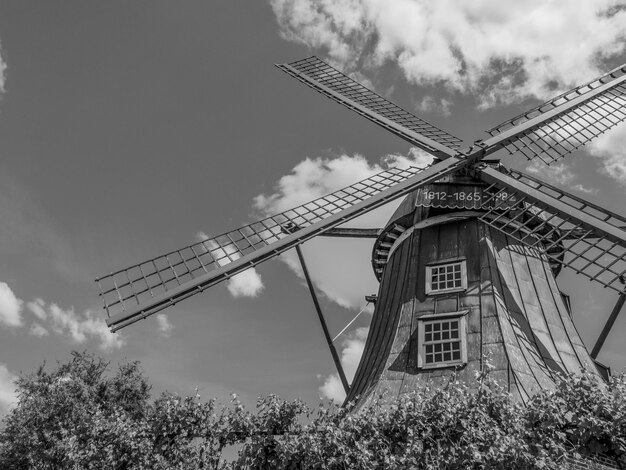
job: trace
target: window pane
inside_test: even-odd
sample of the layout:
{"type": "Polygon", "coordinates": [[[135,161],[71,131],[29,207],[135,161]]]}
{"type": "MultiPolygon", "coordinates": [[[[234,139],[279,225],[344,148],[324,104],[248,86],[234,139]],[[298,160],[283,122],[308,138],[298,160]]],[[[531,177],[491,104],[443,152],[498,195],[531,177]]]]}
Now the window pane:
{"type": "Polygon", "coordinates": [[[427,267],[427,277],[429,274],[430,280],[430,292],[449,290],[462,288],[464,284],[463,275],[463,264],[465,261],[453,263],[451,264],[427,267]]]}
{"type": "Polygon", "coordinates": [[[462,357],[460,334],[460,329],[461,321],[459,318],[453,319],[448,318],[440,320],[429,320],[421,322],[420,328],[424,328],[423,344],[419,347],[423,347],[424,355],[424,363],[431,366],[439,364],[443,366],[460,362],[462,357]]]}

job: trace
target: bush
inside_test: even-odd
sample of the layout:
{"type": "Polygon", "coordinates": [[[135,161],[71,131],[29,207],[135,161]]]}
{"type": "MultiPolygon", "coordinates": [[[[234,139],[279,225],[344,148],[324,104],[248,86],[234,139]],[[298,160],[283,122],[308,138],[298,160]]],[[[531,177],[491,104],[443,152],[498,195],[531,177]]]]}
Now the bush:
{"type": "Polygon", "coordinates": [[[0,434],[0,469],[114,468],[119,469],[269,469],[372,469],[381,468],[466,469],[558,469],[566,455],[600,451],[626,462],[626,379],[618,376],[606,387],[590,375],[566,377],[559,381],[556,391],[538,393],[526,407],[516,403],[484,374],[478,376],[479,390],[472,390],[453,380],[441,389],[423,389],[390,404],[383,397],[369,409],[351,411],[334,405],[320,406],[315,412],[300,401],[283,401],[272,395],[258,400],[256,411],[248,411],[234,398],[229,406],[219,408],[214,400],[203,402],[198,396],[186,397],[164,394],[155,400],[150,400],[150,387],[137,362],[121,364],[109,378],[109,363],[86,353],[74,353],[71,361],[48,373],[42,365],[35,373],[18,379],[19,402],[5,417],[0,434]],[[239,454],[230,461],[223,460],[224,449],[239,445],[239,454]]]}

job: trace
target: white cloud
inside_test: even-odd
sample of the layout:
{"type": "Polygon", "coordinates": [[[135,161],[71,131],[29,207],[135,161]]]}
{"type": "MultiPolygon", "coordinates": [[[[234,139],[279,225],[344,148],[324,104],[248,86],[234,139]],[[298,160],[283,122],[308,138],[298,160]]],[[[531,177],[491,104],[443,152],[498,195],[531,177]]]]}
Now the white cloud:
{"type": "MultiPolygon", "coordinates": [[[[408,156],[390,155],[382,159],[381,164],[370,164],[360,155],[351,156],[345,155],[327,159],[319,158],[312,159],[308,158],[296,165],[291,173],[280,178],[272,195],[261,194],[255,198],[255,207],[265,216],[273,215],[327,194],[369,177],[389,167],[427,166],[432,161],[432,157],[417,149],[412,149],[408,156]]],[[[378,288],[370,263],[372,240],[362,239],[346,239],[317,237],[303,245],[302,250],[313,282],[327,298],[346,308],[358,309],[363,303],[364,295],[375,293],[378,288]]],[[[352,227],[377,228],[383,226],[399,203],[398,200],[349,222],[352,227]]],[[[290,250],[279,257],[299,276],[303,277],[299,261],[294,251],[290,250]]]]}
{"type": "Polygon", "coordinates": [[[89,310],[85,310],[82,314],[76,314],[73,308],[64,309],[53,303],[47,306],[46,311],[48,319],[48,324],[54,333],[61,335],[67,335],[75,342],[81,344],[91,338],[99,340],[99,347],[104,350],[109,350],[121,347],[125,344],[125,340],[119,334],[111,333],[105,322],[99,317],[89,310]]]}
{"type": "MultiPolygon", "coordinates": [[[[261,293],[264,287],[261,276],[255,268],[250,268],[232,277],[227,281],[226,285],[229,292],[234,298],[243,297],[256,297],[261,293]]],[[[199,241],[207,241],[208,250],[210,250],[213,257],[218,259],[216,263],[220,266],[224,266],[229,263],[240,258],[241,256],[233,245],[229,245],[222,247],[215,242],[204,232],[198,232],[194,237],[199,241]]]]}
{"type": "Polygon", "coordinates": [[[17,377],[9,371],[5,365],[0,363],[0,417],[4,414],[16,403],[17,399],[15,384],[14,383],[17,377]]]}
{"type": "Polygon", "coordinates": [[[333,400],[339,403],[342,403],[346,396],[343,386],[339,377],[335,372],[325,378],[324,384],[319,387],[319,391],[322,398],[325,398],[333,400]]]}
{"type": "Polygon", "coordinates": [[[48,330],[44,327],[38,323],[34,323],[30,326],[32,327],[29,329],[29,334],[39,337],[47,336],[50,334],[48,330]]]}
{"type": "Polygon", "coordinates": [[[32,313],[40,320],[45,321],[47,317],[45,310],[45,303],[43,299],[38,298],[26,304],[27,309],[32,313]]]}
{"type": "Polygon", "coordinates": [[[449,116],[451,113],[450,108],[451,110],[452,103],[450,100],[443,98],[437,99],[431,96],[424,96],[421,101],[417,104],[417,108],[421,111],[426,112],[435,111],[440,113],[445,116],[449,116]]]}
{"type": "MultiPolygon", "coordinates": [[[[58,335],[67,335],[77,343],[83,343],[92,338],[100,341],[99,347],[104,350],[109,350],[121,347],[125,342],[124,338],[118,334],[111,333],[103,319],[86,309],[82,314],[76,314],[73,308],[65,310],[53,303],[47,305],[43,299],[38,298],[26,304],[29,311],[48,327],[48,328],[37,322],[33,323],[29,330],[29,334],[40,337],[50,335],[50,330],[58,335]]],[[[21,312],[24,301],[16,297],[6,283],[0,282],[0,323],[15,327],[23,325],[21,312]]]]}
{"type": "MultiPolygon", "coordinates": [[[[3,57],[0,57],[0,92],[4,92],[5,90],[6,75],[7,65],[5,61],[4,62],[3,57]]],[[[1,47],[0,50],[1,52],[1,47]]]]}
{"type": "Polygon", "coordinates": [[[22,325],[22,320],[21,316],[23,301],[17,298],[9,286],[5,282],[0,282],[0,325],[10,327],[18,327],[22,325]]]}
{"type": "MultiPolygon", "coordinates": [[[[354,331],[348,338],[342,342],[341,362],[345,373],[349,383],[352,381],[363,353],[364,347],[368,332],[368,328],[362,327],[354,331]]],[[[321,396],[341,403],[345,398],[345,393],[338,375],[334,373],[325,378],[323,385],[319,389],[321,396]]]]}
{"type": "Polygon", "coordinates": [[[395,0],[391,2],[384,0],[270,0],[284,37],[327,52],[333,62],[348,72],[358,67],[376,67],[388,62],[396,64],[409,82],[422,85],[435,85],[441,83],[453,90],[476,95],[484,107],[499,102],[516,102],[528,97],[545,99],[597,75],[603,62],[623,52],[626,44],[626,2],[622,0],[571,0],[567,2],[547,2],[543,0],[481,0],[466,2],[451,0],[395,0]]]}
{"type": "Polygon", "coordinates": [[[230,294],[234,297],[256,297],[263,290],[264,286],[260,275],[253,267],[232,277],[227,284],[227,288],[230,294]]]}
{"type": "Polygon", "coordinates": [[[565,162],[558,163],[554,163],[549,166],[545,165],[540,160],[535,159],[528,165],[526,169],[529,173],[537,175],[542,181],[551,182],[563,187],[589,194],[593,194],[597,193],[597,189],[588,188],[579,183],[574,183],[577,177],[569,166],[565,162]]]}
{"type": "Polygon", "coordinates": [[[163,337],[169,337],[174,326],[171,324],[167,315],[162,313],[156,314],[157,325],[158,323],[158,329],[160,333],[163,337]]]}
{"type": "Polygon", "coordinates": [[[623,124],[602,135],[592,142],[589,149],[591,154],[601,160],[602,170],[607,175],[621,183],[622,185],[626,185],[626,126],[623,124]]]}

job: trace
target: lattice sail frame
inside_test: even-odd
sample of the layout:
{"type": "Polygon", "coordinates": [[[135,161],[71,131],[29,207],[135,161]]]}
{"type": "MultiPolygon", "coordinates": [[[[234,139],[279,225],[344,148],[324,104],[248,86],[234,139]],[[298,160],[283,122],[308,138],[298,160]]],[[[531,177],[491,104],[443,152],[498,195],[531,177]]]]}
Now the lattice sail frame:
{"type": "Polygon", "coordinates": [[[540,250],[552,261],[620,293],[624,291],[626,271],[626,218],[570,194],[553,186],[515,170],[506,175],[497,175],[497,169],[484,169],[479,176],[491,185],[487,188],[496,203],[478,219],[523,244],[540,250]],[[506,201],[514,196],[518,202],[514,207],[506,207],[506,201]]]}
{"type": "Polygon", "coordinates": [[[277,67],[317,91],[413,144],[439,158],[445,158],[454,155],[454,151],[461,146],[462,140],[434,126],[400,107],[367,88],[313,55],[311,57],[287,64],[277,64],[277,67]]]}
{"type": "Polygon", "coordinates": [[[145,261],[96,279],[108,318],[108,323],[114,331],[160,310],[226,279],[267,259],[273,257],[322,232],[402,196],[422,185],[440,178],[464,165],[464,160],[451,159],[424,167],[397,168],[386,170],[347,187],[316,199],[300,206],[262,220],[145,261]]]}
{"type": "Polygon", "coordinates": [[[530,160],[537,158],[549,165],[584,145],[600,135],[606,132],[626,119],[626,66],[621,66],[608,73],[574,89],[562,94],[547,102],[500,124],[487,131],[491,136],[498,136],[521,125],[533,124],[522,134],[507,142],[505,149],[511,154],[520,153],[530,160]],[[561,111],[565,106],[570,108],[561,111]]]}

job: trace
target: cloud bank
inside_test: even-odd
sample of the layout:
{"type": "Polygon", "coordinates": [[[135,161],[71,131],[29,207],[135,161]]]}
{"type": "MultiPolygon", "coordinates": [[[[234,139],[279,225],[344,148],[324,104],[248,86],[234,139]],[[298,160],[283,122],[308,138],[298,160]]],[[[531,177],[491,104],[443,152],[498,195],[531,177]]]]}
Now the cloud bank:
{"type": "Polygon", "coordinates": [[[528,97],[546,99],[598,74],[603,63],[624,52],[626,45],[626,2],[622,0],[573,0],[566,2],[487,0],[464,2],[453,0],[395,0],[391,2],[383,0],[270,0],[284,38],[325,52],[337,65],[346,70],[381,67],[385,63],[394,63],[410,83],[421,85],[443,84],[451,90],[477,96],[483,106],[519,101],[528,97]]]}
{"type": "Polygon", "coordinates": [[[22,317],[21,317],[23,301],[17,298],[13,292],[7,284],[3,282],[0,282],[0,326],[11,327],[18,327],[22,325],[22,317]]]}
{"type": "Polygon", "coordinates": [[[118,334],[111,333],[105,322],[91,311],[87,310],[77,314],[73,308],[64,309],[53,303],[47,303],[42,299],[38,298],[26,304],[27,310],[40,321],[33,323],[29,331],[30,334],[38,337],[50,335],[50,331],[59,336],[67,337],[77,344],[82,344],[91,339],[97,340],[101,350],[110,350],[119,348],[125,344],[123,337],[118,334]]]}
{"type": "Polygon", "coordinates": [[[121,347],[126,342],[120,335],[111,333],[105,322],[91,311],[87,310],[81,313],[76,313],[73,308],[64,309],[53,303],[47,303],[42,299],[38,298],[26,303],[17,297],[6,283],[0,281],[0,326],[15,328],[26,326],[23,315],[24,307],[35,318],[29,327],[29,334],[38,337],[49,336],[50,332],[70,338],[75,343],[82,344],[91,339],[99,340],[99,347],[103,350],[109,350],[121,347]]]}

